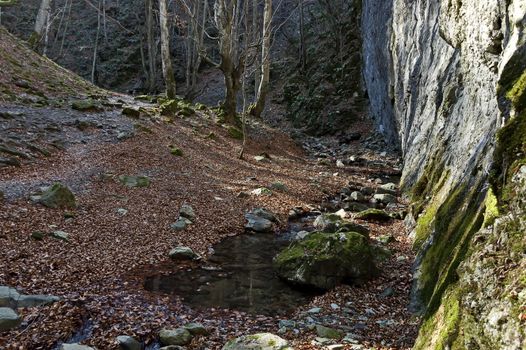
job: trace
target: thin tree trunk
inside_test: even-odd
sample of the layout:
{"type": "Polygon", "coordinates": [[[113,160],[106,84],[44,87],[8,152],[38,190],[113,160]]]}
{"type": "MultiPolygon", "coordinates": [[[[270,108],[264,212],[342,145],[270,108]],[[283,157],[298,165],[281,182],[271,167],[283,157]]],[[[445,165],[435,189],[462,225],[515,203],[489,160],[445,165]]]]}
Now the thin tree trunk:
{"type": "Polygon", "coordinates": [[[42,38],[43,31],[44,31],[49,14],[51,4],[51,0],[42,0],[39,8],[35,22],[34,30],[29,40],[30,45],[33,49],[37,49],[39,45],[42,38]]]}
{"type": "Polygon", "coordinates": [[[252,110],[252,115],[257,118],[259,118],[264,110],[269,87],[270,71],[270,52],[271,42],[272,20],[272,0],[265,0],[263,28],[263,36],[261,61],[262,59],[261,68],[261,77],[256,104],[252,110]]]}
{"type": "Polygon", "coordinates": [[[153,0],[145,0],[146,22],[146,31],[147,39],[148,57],[148,61],[149,73],[147,77],[148,82],[147,85],[147,89],[149,93],[153,93],[155,89],[156,77],[156,48],[153,27],[153,0]]]}
{"type": "Polygon", "coordinates": [[[73,0],[70,0],[67,18],[62,37],[61,44],[58,57],[61,57],[63,52],[64,45],[67,32],[71,16],[71,12],[72,8],[73,0]]]}
{"type": "Polygon", "coordinates": [[[96,33],[95,44],[93,53],[93,57],[91,75],[91,82],[95,84],[95,78],[97,59],[99,41],[99,37],[101,24],[101,16],[100,11],[101,5],[101,1],[99,0],[98,4],[97,19],[97,29],[96,33]]]}
{"type": "Polygon", "coordinates": [[[304,0],[299,0],[300,2],[300,62],[302,71],[305,71],[306,67],[307,54],[306,51],[305,33],[304,20],[304,0]]]}
{"type": "Polygon", "coordinates": [[[169,99],[174,99],[176,96],[176,84],[171,60],[170,47],[170,38],[168,24],[168,16],[167,9],[166,0],[159,0],[160,19],[161,39],[161,52],[163,72],[166,88],[166,94],[169,99]]]}

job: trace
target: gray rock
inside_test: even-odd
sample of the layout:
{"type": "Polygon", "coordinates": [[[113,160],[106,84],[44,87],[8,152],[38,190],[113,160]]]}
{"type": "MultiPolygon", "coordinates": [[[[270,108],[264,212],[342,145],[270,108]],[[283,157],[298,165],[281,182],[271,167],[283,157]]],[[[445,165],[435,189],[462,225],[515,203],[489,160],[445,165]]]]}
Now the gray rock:
{"type": "Polygon", "coordinates": [[[13,309],[5,307],[0,307],[0,332],[7,331],[18,327],[20,324],[22,320],[13,309]]]}
{"type": "Polygon", "coordinates": [[[317,314],[321,312],[322,310],[322,309],[318,307],[316,307],[309,309],[307,312],[307,313],[312,314],[317,314]]]}
{"type": "Polygon", "coordinates": [[[59,301],[61,299],[60,298],[56,296],[46,295],[21,295],[19,299],[18,298],[18,302],[17,306],[20,307],[35,307],[48,305],[59,301]]]}
{"type": "Polygon", "coordinates": [[[169,257],[174,260],[194,260],[199,258],[199,257],[191,248],[182,246],[180,246],[173,249],[169,252],[169,257]]]}
{"type": "Polygon", "coordinates": [[[185,218],[193,222],[195,221],[196,216],[192,206],[191,206],[187,204],[183,204],[180,209],[179,213],[181,217],[185,218]]]}
{"type": "Polygon", "coordinates": [[[186,229],[186,227],[192,223],[191,221],[185,218],[181,217],[176,221],[176,222],[170,225],[171,229],[177,231],[181,231],[185,229],[186,229]]]}
{"type": "Polygon", "coordinates": [[[133,188],[148,187],[150,184],[150,179],[146,176],[131,176],[123,175],[119,177],[119,181],[124,185],[128,187],[133,188]]]}
{"type": "Polygon", "coordinates": [[[52,186],[43,192],[38,199],[38,202],[49,208],[67,208],[71,209],[76,207],[76,200],[74,195],[69,189],[69,188],[59,183],[57,183],[52,186]]]}
{"type": "Polygon", "coordinates": [[[16,307],[16,305],[20,297],[20,295],[16,289],[8,287],[9,286],[0,286],[0,307],[16,307]]]}
{"type": "Polygon", "coordinates": [[[324,325],[316,325],[316,332],[319,337],[330,339],[342,339],[344,335],[344,332],[340,330],[323,326],[324,325]]]}
{"type": "Polygon", "coordinates": [[[263,196],[261,195],[270,196],[272,195],[272,191],[270,189],[262,187],[263,188],[258,188],[252,191],[251,190],[251,194],[258,196],[263,196]]]}
{"type": "Polygon", "coordinates": [[[247,335],[239,337],[228,342],[223,346],[222,350],[294,350],[289,346],[287,341],[277,336],[270,333],[258,333],[260,334],[247,335]]]}
{"type": "Polygon", "coordinates": [[[349,197],[354,201],[362,201],[364,200],[364,196],[361,192],[355,191],[353,191],[350,195],[349,197]]]}
{"type": "Polygon", "coordinates": [[[396,198],[394,195],[390,194],[376,194],[375,193],[374,198],[378,203],[387,204],[396,202],[396,198]]]}
{"type": "Polygon", "coordinates": [[[288,329],[290,330],[296,328],[296,322],[293,320],[280,320],[278,323],[278,327],[281,328],[288,329]]]}
{"type": "Polygon", "coordinates": [[[268,210],[263,208],[254,208],[250,213],[254,215],[268,220],[276,223],[279,222],[279,221],[275,215],[275,214],[268,210]]]}
{"type": "Polygon", "coordinates": [[[191,333],[187,330],[183,328],[179,328],[175,329],[164,329],[160,331],[159,337],[161,344],[166,345],[186,345],[190,343],[192,339],[191,333]]]}
{"type": "Polygon", "coordinates": [[[63,231],[53,231],[51,235],[52,237],[58,239],[58,240],[69,241],[69,234],[63,231]]]}
{"type": "Polygon", "coordinates": [[[62,344],[60,348],[60,350],[95,350],[94,348],[76,343],[71,343],[73,344],[62,344]]]}
{"type": "Polygon", "coordinates": [[[197,335],[208,335],[209,333],[207,329],[200,323],[189,323],[184,326],[185,329],[189,331],[192,335],[196,336],[197,335]]]}
{"type": "Polygon", "coordinates": [[[260,217],[250,213],[246,213],[248,214],[245,214],[245,218],[247,221],[245,228],[248,230],[260,233],[269,233],[273,232],[273,228],[274,228],[273,222],[269,220],[262,217],[260,217]]]}
{"type": "Polygon", "coordinates": [[[122,335],[117,337],[117,341],[119,344],[121,350],[140,350],[142,349],[142,345],[134,338],[130,336],[122,335]]]}
{"type": "Polygon", "coordinates": [[[360,212],[355,215],[355,219],[358,219],[368,221],[378,221],[383,222],[388,221],[392,219],[390,215],[386,212],[382,210],[376,209],[367,209],[367,210],[360,212]]]}

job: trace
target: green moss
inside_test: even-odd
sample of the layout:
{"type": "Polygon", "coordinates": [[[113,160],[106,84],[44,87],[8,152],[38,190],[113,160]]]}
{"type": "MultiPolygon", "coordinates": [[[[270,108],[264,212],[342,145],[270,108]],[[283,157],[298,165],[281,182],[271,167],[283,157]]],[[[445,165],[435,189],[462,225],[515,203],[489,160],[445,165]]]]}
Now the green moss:
{"type": "Polygon", "coordinates": [[[383,221],[383,222],[391,220],[392,218],[388,213],[383,210],[381,210],[372,208],[360,212],[355,215],[355,219],[363,220],[368,221],[383,221]]]}
{"type": "Polygon", "coordinates": [[[521,110],[526,108],[526,69],[515,83],[511,89],[506,93],[506,97],[510,100],[512,104],[517,110],[521,110]]]}
{"type": "Polygon", "coordinates": [[[175,156],[179,157],[183,157],[183,152],[180,148],[173,146],[171,146],[170,149],[170,153],[175,156]]]}
{"type": "Polygon", "coordinates": [[[229,125],[228,127],[227,125],[227,130],[230,137],[240,140],[243,139],[243,133],[241,130],[234,126],[229,125]]]}
{"type": "Polygon", "coordinates": [[[498,203],[497,198],[493,192],[494,191],[490,188],[487,194],[485,202],[485,209],[483,227],[488,227],[486,226],[494,225],[493,224],[495,220],[499,215],[498,203]]]}

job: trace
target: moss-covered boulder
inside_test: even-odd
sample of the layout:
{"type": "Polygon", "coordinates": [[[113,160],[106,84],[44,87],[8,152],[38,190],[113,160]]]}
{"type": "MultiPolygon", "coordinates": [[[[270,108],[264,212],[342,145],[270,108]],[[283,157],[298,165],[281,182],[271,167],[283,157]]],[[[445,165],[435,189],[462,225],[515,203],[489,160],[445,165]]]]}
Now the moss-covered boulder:
{"type": "Polygon", "coordinates": [[[190,116],[195,114],[195,110],[190,107],[190,104],[181,100],[168,100],[160,105],[160,109],[161,115],[168,116],[180,115],[181,116],[190,116]]]}
{"type": "Polygon", "coordinates": [[[66,208],[71,209],[76,207],[76,200],[74,195],[69,188],[64,185],[60,183],[55,183],[55,184],[43,192],[38,200],[38,202],[49,208],[66,208]]]}
{"type": "Polygon", "coordinates": [[[276,256],[273,263],[275,269],[280,277],[293,284],[305,285],[323,289],[329,289],[345,281],[353,281],[357,282],[369,279],[375,275],[377,271],[374,262],[373,253],[366,237],[355,232],[339,233],[326,233],[316,232],[309,235],[304,239],[294,243],[276,256]]]}
{"type": "Polygon", "coordinates": [[[388,213],[383,210],[375,209],[371,208],[360,212],[355,215],[355,219],[363,220],[368,221],[376,221],[385,222],[391,220],[392,218],[388,213]]]}
{"type": "Polygon", "coordinates": [[[92,99],[87,99],[83,100],[77,100],[72,102],[71,107],[75,110],[76,110],[84,112],[95,112],[103,110],[102,106],[99,102],[92,99]]]}
{"type": "Polygon", "coordinates": [[[230,341],[225,344],[222,350],[292,350],[292,348],[288,345],[287,341],[277,336],[270,333],[260,333],[258,334],[248,335],[237,338],[230,341]]]}
{"type": "Polygon", "coordinates": [[[192,334],[186,329],[182,328],[178,328],[173,330],[169,329],[164,329],[160,331],[159,337],[161,344],[166,345],[186,345],[190,343],[192,339],[192,334]]]}

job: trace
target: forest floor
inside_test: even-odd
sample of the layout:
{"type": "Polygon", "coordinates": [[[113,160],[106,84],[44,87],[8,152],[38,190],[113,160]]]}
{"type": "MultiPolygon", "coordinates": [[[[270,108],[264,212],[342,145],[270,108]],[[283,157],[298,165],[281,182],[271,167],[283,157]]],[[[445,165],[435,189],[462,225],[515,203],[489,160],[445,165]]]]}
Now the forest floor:
{"type": "MultiPolygon", "coordinates": [[[[277,333],[280,316],[266,316],[219,308],[192,308],[179,296],[145,291],[144,280],[152,270],[177,270],[181,263],[170,261],[168,251],[178,245],[188,246],[206,259],[214,245],[227,237],[244,234],[244,212],[256,207],[264,207],[276,213],[283,224],[277,231],[286,230],[289,210],[296,207],[324,209],[322,203],[351,183],[374,189],[397,173],[397,157],[368,150],[358,141],[342,145],[336,140],[305,139],[299,142],[279,131],[255,122],[251,126],[244,160],[237,159],[242,142],[231,137],[227,129],[216,123],[213,111],[201,110],[191,117],[170,119],[142,115],[139,119],[121,115],[120,110],[109,106],[98,112],[78,112],[67,108],[31,107],[3,104],[0,108],[0,140],[10,147],[39,146],[25,149],[20,166],[0,166],[0,189],[6,198],[0,205],[0,285],[13,287],[24,293],[57,295],[62,300],[49,306],[18,310],[24,321],[20,328],[0,335],[0,349],[52,349],[62,342],[74,340],[102,349],[117,349],[116,335],[131,335],[147,344],[154,344],[160,329],[180,326],[189,322],[201,322],[212,332],[207,336],[195,338],[189,349],[219,349],[228,339],[244,334],[266,331],[277,333]],[[75,211],[46,208],[28,199],[40,189],[56,182],[68,185],[76,195],[78,206],[75,211]],[[169,227],[177,219],[179,207],[186,203],[194,208],[197,220],[185,230],[176,232],[169,227]],[[120,175],[146,175],[152,184],[145,188],[128,188],[118,182],[120,175]],[[50,232],[56,230],[68,232],[69,242],[47,237],[39,241],[31,238],[33,231],[50,232]],[[251,191],[278,182],[286,186],[287,191],[273,191],[271,196],[255,196],[251,191]],[[363,158],[361,163],[336,167],[336,158],[352,155],[363,158]],[[183,150],[183,157],[171,155],[173,145],[183,150]],[[270,159],[261,163],[253,157],[266,153],[270,159]],[[338,154],[322,154],[324,149],[340,149],[338,154]],[[241,191],[250,195],[240,198],[241,191]],[[321,155],[326,161],[317,160],[321,155]]],[[[340,286],[299,307],[287,317],[291,319],[301,318],[313,307],[321,308],[318,319],[354,333],[354,340],[342,347],[352,349],[410,349],[416,334],[418,320],[408,312],[413,256],[402,220],[392,220],[385,224],[369,223],[372,240],[389,233],[395,239],[387,245],[393,255],[380,265],[381,276],[360,286],[340,286]]],[[[281,333],[297,349],[323,348],[313,343],[317,336],[313,330],[281,333]]],[[[365,140],[369,125],[355,125],[365,140]]],[[[137,103],[122,95],[125,103],[137,103]]]]}

